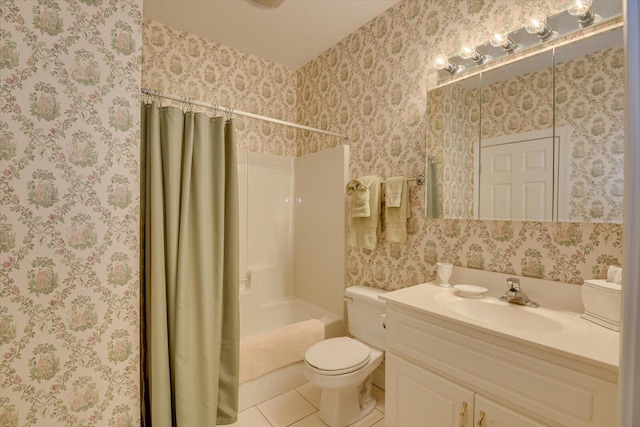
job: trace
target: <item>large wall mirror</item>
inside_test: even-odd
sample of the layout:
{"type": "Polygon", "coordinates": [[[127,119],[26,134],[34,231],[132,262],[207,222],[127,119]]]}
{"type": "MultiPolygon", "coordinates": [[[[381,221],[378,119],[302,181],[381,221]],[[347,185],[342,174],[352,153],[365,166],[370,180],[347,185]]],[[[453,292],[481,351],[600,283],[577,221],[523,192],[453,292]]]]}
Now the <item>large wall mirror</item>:
{"type": "Polygon", "coordinates": [[[428,128],[427,135],[427,171],[436,185],[427,185],[427,204],[437,208],[437,212],[427,209],[430,217],[452,219],[517,220],[622,223],[624,151],[624,58],[622,29],[618,28],[589,36],[561,46],[431,90],[427,97],[428,128]]]}

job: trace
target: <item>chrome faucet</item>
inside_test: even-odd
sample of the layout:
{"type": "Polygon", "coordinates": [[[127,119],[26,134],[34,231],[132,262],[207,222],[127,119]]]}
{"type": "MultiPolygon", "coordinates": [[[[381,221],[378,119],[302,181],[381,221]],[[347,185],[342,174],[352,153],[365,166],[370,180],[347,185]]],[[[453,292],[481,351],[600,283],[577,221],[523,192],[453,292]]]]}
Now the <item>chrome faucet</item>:
{"type": "Polygon", "coordinates": [[[507,278],[507,284],[509,288],[504,295],[500,297],[500,300],[510,303],[515,304],[523,305],[528,307],[535,308],[539,307],[539,304],[530,300],[524,292],[520,290],[520,284],[519,279],[515,278],[507,278]]]}

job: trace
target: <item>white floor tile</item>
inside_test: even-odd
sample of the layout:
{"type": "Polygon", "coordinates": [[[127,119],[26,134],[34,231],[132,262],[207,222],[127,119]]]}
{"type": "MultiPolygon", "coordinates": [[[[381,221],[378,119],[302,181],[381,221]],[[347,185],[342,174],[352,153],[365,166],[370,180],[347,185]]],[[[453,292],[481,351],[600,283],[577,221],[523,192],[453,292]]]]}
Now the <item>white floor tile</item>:
{"type": "MultiPolygon", "coordinates": [[[[287,426],[294,427],[327,427],[320,419],[318,411],[322,389],[310,383],[302,386],[239,413],[238,421],[231,427],[283,427],[287,426]]],[[[384,417],[385,397],[384,391],[374,386],[372,392],[377,401],[376,408],[373,412],[363,419],[351,425],[350,427],[385,427],[384,417]]]]}
{"type": "Polygon", "coordinates": [[[327,427],[326,424],[321,421],[319,417],[319,413],[316,412],[289,426],[292,427],[327,427]]]}
{"type": "MultiPolygon", "coordinates": [[[[355,423],[350,425],[349,427],[371,427],[375,425],[377,427],[384,427],[384,414],[376,410],[374,410],[371,414],[355,423]]],[[[326,424],[321,421],[319,417],[319,413],[316,412],[290,426],[291,427],[326,427],[326,424]]]]}
{"type": "Polygon", "coordinates": [[[286,427],[316,411],[316,408],[312,405],[294,390],[290,391],[258,405],[257,408],[274,427],[286,427]]]}
{"type": "Polygon", "coordinates": [[[239,413],[237,422],[229,426],[231,427],[271,427],[271,424],[267,420],[260,412],[256,407],[253,407],[239,413]]]}
{"type": "Polygon", "coordinates": [[[384,414],[377,410],[374,411],[362,419],[355,423],[350,425],[349,427],[370,427],[379,421],[384,419],[384,414]]]}
{"type": "Polygon", "coordinates": [[[308,383],[296,389],[297,392],[299,393],[307,400],[318,409],[319,409],[320,402],[322,390],[321,388],[311,383],[308,383]]]}

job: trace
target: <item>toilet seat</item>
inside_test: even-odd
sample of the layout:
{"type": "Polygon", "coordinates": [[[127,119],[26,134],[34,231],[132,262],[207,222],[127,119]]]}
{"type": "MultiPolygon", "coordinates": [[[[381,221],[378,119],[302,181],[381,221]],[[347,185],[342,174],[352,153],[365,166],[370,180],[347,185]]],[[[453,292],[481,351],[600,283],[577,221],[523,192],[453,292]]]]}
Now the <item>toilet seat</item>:
{"type": "Polygon", "coordinates": [[[366,365],[370,361],[371,350],[367,345],[348,337],[339,337],[322,341],[309,348],[305,354],[305,362],[317,372],[326,375],[340,375],[356,371],[366,365]]]}

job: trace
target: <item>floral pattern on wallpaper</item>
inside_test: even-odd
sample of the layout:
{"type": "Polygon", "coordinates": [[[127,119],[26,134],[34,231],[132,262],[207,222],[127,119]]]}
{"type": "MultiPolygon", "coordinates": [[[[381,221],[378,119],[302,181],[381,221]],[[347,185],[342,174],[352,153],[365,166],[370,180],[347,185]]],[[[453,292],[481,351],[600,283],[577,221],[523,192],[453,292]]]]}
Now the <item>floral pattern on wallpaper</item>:
{"type": "MultiPolygon", "coordinates": [[[[142,86],[148,89],[219,105],[292,122],[296,122],[296,82],[295,72],[285,67],[150,20],[145,20],[143,27],[143,47],[142,86]]],[[[296,129],[240,116],[235,116],[237,149],[291,157],[296,155],[296,129]]],[[[180,103],[163,99],[162,105],[173,105],[181,107],[180,103]]],[[[196,107],[196,110],[212,114],[214,110],[196,107]]]]}
{"type": "MultiPolygon", "coordinates": [[[[350,145],[350,175],[354,177],[371,174],[412,176],[424,170],[426,154],[437,155],[425,151],[427,89],[435,86],[435,73],[430,64],[437,54],[455,55],[462,41],[477,46],[486,41],[496,25],[512,30],[523,26],[527,17],[536,12],[556,13],[561,10],[561,2],[550,0],[413,1],[403,0],[299,70],[297,85],[299,123],[322,127],[349,135],[348,142],[331,137],[303,132],[298,133],[298,154],[302,155],[345,143],[350,145]]],[[[581,283],[585,278],[600,277],[608,264],[620,264],[622,258],[621,225],[589,224],[521,223],[461,220],[424,220],[424,189],[410,185],[411,217],[408,223],[409,240],[405,245],[387,242],[383,234],[375,252],[351,247],[348,252],[348,275],[350,285],[364,284],[387,289],[395,289],[420,283],[435,277],[435,261],[440,260],[451,261],[463,266],[577,283],[581,283]]]]}
{"type": "Polygon", "coordinates": [[[569,221],[611,221],[622,222],[624,163],[624,101],[625,97],[624,68],[624,48],[611,48],[590,54],[580,59],[558,63],[556,74],[556,120],[557,126],[569,126],[571,130],[570,202],[569,209],[569,221]]]}
{"type": "Polygon", "coordinates": [[[427,124],[426,149],[429,156],[434,156],[438,177],[438,196],[440,201],[441,211],[440,218],[473,218],[473,173],[467,173],[474,169],[473,142],[478,140],[480,121],[480,92],[478,88],[478,77],[469,79],[474,82],[463,85],[452,84],[434,89],[429,91],[427,97],[427,124]]]}
{"type": "MultiPolygon", "coordinates": [[[[557,128],[569,126],[571,130],[569,155],[571,160],[561,163],[569,168],[566,221],[622,222],[624,159],[624,52],[621,47],[602,50],[583,57],[560,62],[556,68],[555,119],[557,128]]],[[[482,139],[540,129],[549,129],[553,127],[553,78],[551,74],[551,54],[544,54],[539,60],[548,62],[549,68],[490,85],[482,90],[482,139]]]]}
{"type": "Polygon", "coordinates": [[[0,70],[2,81],[0,97],[0,426],[132,426],[140,424],[139,349],[139,174],[139,108],[142,1],[135,0],[112,2],[101,0],[65,1],[61,0],[5,1],[0,4],[0,70]]]}
{"type": "MultiPolygon", "coordinates": [[[[481,107],[482,116],[481,137],[485,139],[543,129],[553,129],[553,87],[552,56],[550,51],[528,59],[535,61],[536,65],[530,64],[529,67],[541,65],[542,69],[513,77],[509,79],[486,85],[482,84],[481,107]]],[[[491,80],[492,73],[488,72],[482,77],[491,80]]]]}

